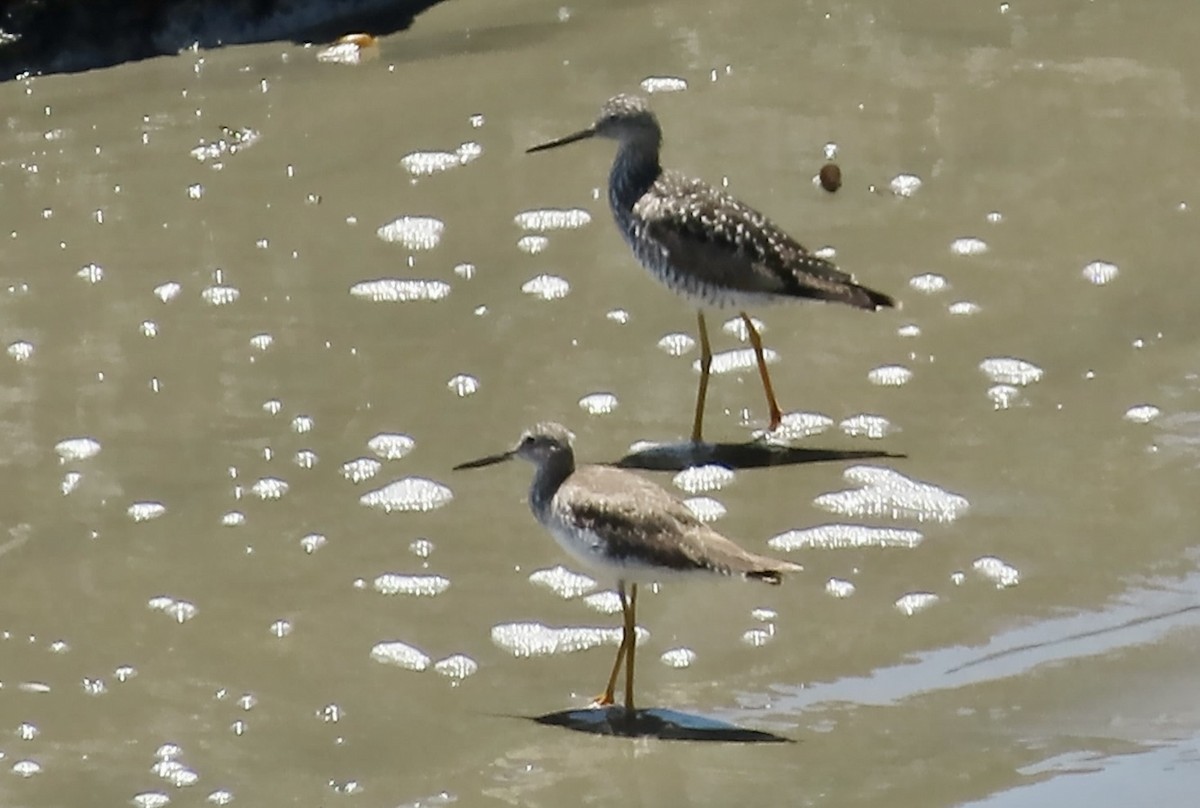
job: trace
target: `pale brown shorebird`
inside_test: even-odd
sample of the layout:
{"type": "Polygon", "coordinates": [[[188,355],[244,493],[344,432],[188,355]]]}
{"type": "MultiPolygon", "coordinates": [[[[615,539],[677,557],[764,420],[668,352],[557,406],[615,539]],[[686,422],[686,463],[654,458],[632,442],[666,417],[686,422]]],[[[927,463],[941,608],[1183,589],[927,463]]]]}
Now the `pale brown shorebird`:
{"type": "Polygon", "coordinates": [[[702,420],[712,358],[703,307],[738,308],[754,351],[769,410],[769,431],[778,429],[783,419],[766,366],[761,338],[745,307],[796,299],[835,301],[870,311],[896,306],[892,297],[859,284],[831,262],[814,255],[759,212],[719,188],[662,168],[659,161],[663,130],[643,97],[619,94],[605,103],[597,120],[586,129],[527,149],[529,153],[554,148],[587,138],[602,137],[619,141],[609,177],[608,199],[618,228],[640,263],[661,282],[697,305],[701,371],[691,441],[698,443],[702,438],[702,420]]]}
{"type": "Polygon", "coordinates": [[[604,692],[592,702],[599,707],[613,704],[615,687],[623,662],[625,669],[625,710],[634,713],[635,626],[638,585],[694,574],[737,577],[779,585],[784,574],[803,570],[800,565],[751,553],[699,520],[683,502],[659,486],[631,472],[608,466],[575,464],[571,432],[558,423],[542,423],[524,432],[516,445],[510,450],[457,465],[455,469],[477,468],[520,457],[536,465],[529,493],[529,505],[535,517],[552,535],[563,550],[599,579],[615,583],[623,615],[622,639],[604,692]]]}

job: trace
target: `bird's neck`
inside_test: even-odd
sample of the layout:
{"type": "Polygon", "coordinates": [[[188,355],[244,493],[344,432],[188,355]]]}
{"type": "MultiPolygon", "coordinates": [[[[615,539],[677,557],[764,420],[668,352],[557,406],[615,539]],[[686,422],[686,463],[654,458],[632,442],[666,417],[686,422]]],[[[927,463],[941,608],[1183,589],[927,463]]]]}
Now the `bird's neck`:
{"type": "Polygon", "coordinates": [[[536,516],[541,520],[548,511],[552,499],[562,484],[576,470],[572,451],[553,453],[537,467],[530,490],[529,498],[530,506],[536,516]]]}
{"type": "Polygon", "coordinates": [[[614,212],[619,214],[631,210],[633,206],[650,188],[663,171],[659,161],[659,142],[644,140],[621,141],[611,169],[609,185],[609,201],[614,212]]]}

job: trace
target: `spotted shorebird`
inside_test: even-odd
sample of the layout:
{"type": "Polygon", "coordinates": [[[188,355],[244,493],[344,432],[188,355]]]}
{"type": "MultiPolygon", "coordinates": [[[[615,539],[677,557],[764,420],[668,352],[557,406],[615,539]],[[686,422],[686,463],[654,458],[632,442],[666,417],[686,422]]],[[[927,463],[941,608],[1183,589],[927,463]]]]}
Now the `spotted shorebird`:
{"type": "Polygon", "coordinates": [[[744,308],[767,303],[799,299],[840,302],[871,311],[896,305],[892,297],[861,285],[829,261],[813,255],[762,214],[718,188],[660,167],[661,127],[643,98],[620,94],[608,101],[591,127],[526,150],[535,152],[598,136],[619,141],[609,178],[609,203],[617,225],[639,262],[660,281],[697,305],[701,371],[691,440],[701,442],[703,412],[712,360],[703,307],[738,308],[752,346],[768,403],[771,432],[783,421],[764,359],[761,337],[744,308]]]}
{"type": "Polygon", "coordinates": [[[593,702],[600,706],[614,704],[614,690],[623,662],[625,669],[625,710],[634,712],[635,624],[638,584],[654,582],[682,575],[699,574],[732,576],[779,585],[784,574],[801,570],[799,565],[750,553],[697,518],[682,502],[661,487],[629,471],[607,466],[575,464],[571,432],[557,423],[542,423],[524,432],[516,445],[507,451],[458,465],[456,469],[477,468],[520,457],[535,464],[528,500],[533,514],[571,557],[601,580],[615,581],[623,615],[623,634],[605,690],[593,702]]]}

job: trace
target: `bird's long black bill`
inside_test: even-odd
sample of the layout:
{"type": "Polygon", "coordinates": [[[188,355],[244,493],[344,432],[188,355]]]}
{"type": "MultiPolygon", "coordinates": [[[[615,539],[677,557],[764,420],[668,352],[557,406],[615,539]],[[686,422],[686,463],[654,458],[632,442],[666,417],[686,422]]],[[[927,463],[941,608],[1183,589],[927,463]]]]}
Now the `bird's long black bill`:
{"type": "Polygon", "coordinates": [[[460,470],[478,468],[484,467],[500,463],[511,459],[516,453],[512,450],[461,463],[453,467],[453,470],[460,470]]]}
{"type": "Polygon", "coordinates": [[[595,136],[595,129],[590,127],[560,138],[528,148],[525,153],[532,153],[550,149],[565,145],[595,136]]]}

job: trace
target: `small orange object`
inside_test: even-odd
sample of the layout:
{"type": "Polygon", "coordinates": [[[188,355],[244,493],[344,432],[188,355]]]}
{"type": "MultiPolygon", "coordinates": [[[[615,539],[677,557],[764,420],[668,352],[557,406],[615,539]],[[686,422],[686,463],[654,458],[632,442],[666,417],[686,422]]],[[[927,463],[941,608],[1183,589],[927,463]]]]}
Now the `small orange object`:
{"type": "Polygon", "coordinates": [[[830,162],[822,166],[819,173],[819,179],[821,187],[828,192],[832,193],[838,190],[842,184],[842,177],[840,167],[836,163],[830,162]]]}
{"type": "Polygon", "coordinates": [[[376,39],[372,35],[365,33],[353,33],[344,35],[337,40],[335,44],[352,44],[362,48],[372,47],[376,45],[376,39]]]}

